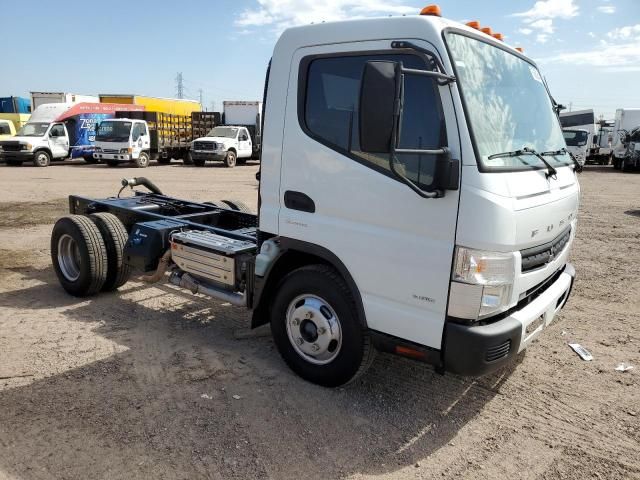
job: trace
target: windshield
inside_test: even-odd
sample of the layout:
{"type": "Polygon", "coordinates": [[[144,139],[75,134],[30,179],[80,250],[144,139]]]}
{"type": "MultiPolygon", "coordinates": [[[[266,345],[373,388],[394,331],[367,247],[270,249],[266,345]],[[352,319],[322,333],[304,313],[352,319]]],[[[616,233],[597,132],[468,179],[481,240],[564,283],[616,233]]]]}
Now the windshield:
{"type": "MultiPolygon", "coordinates": [[[[447,38],[460,90],[465,101],[466,113],[481,165],[488,170],[516,170],[546,168],[540,159],[534,155],[488,158],[493,155],[528,148],[541,152],[558,151],[566,146],[560,125],[539,71],[531,64],[514,54],[492,45],[464,35],[448,32],[447,38]]],[[[571,161],[568,155],[547,156],[549,163],[557,165],[568,165],[571,161]]]]}
{"type": "Polygon", "coordinates": [[[207,137],[217,137],[234,138],[237,136],[238,128],[226,127],[214,127],[207,135],[207,137]]]}
{"type": "Polygon", "coordinates": [[[131,130],[132,122],[112,121],[102,121],[99,125],[96,135],[96,141],[128,142],[131,130]]]}
{"type": "Polygon", "coordinates": [[[17,132],[16,136],[35,137],[40,137],[44,136],[49,126],[49,123],[27,123],[17,132]]]}
{"type": "Polygon", "coordinates": [[[583,146],[587,144],[588,136],[588,132],[584,131],[578,131],[566,130],[562,132],[567,145],[568,146],[583,146]]]}

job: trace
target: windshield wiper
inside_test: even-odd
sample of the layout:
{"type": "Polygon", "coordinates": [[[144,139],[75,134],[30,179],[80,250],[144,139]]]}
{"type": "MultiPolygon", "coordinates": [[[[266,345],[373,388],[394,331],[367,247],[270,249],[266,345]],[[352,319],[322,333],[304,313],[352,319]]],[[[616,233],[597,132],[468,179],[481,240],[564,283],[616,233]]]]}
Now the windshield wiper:
{"type": "Polygon", "coordinates": [[[577,173],[583,171],[583,168],[577,160],[574,155],[565,148],[560,149],[555,151],[551,151],[543,152],[539,155],[545,156],[549,156],[562,155],[568,154],[572,160],[574,165],[574,169],[577,173]]]}
{"type": "Polygon", "coordinates": [[[550,163],[546,161],[542,154],[539,153],[533,149],[527,147],[521,148],[523,149],[513,151],[494,154],[488,157],[489,160],[497,158],[512,157],[518,157],[524,155],[532,155],[536,157],[543,162],[547,169],[545,176],[549,178],[557,179],[557,171],[550,163]]]}

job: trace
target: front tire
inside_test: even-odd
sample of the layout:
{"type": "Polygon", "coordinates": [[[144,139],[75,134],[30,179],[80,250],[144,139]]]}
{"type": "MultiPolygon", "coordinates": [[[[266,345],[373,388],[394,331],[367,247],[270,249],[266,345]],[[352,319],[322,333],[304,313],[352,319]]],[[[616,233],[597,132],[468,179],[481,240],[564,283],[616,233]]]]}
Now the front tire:
{"type": "Polygon", "coordinates": [[[184,157],[183,162],[183,164],[186,165],[193,165],[194,163],[194,161],[190,152],[184,157]]]}
{"type": "Polygon", "coordinates": [[[197,167],[204,167],[206,162],[204,159],[193,159],[193,164],[197,167]]]}
{"type": "Polygon", "coordinates": [[[224,162],[224,163],[226,167],[231,168],[235,167],[237,159],[237,154],[233,151],[228,151],[225,157],[224,162]]]}
{"type": "Polygon", "coordinates": [[[78,215],[69,215],[59,219],[54,226],[51,238],[51,256],[55,272],[62,286],[69,294],[80,297],[92,295],[100,291],[107,278],[108,267],[106,247],[98,227],[86,216],[78,215]]]}
{"type": "Polygon", "coordinates": [[[375,351],[366,328],[360,323],[352,294],[341,276],[333,269],[324,265],[310,265],[293,271],[280,282],[271,310],[271,330],[278,350],[289,367],[305,380],[328,387],[336,387],[352,381],[366,371],[373,358],[375,351]]]}
{"type": "Polygon", "coordinates": [[[134,163],[137,168],[145,168],[149,166],[150,160],[149,154],[146,152],[141,152],[138,158],[134,160],[134,163]]]}
{"type": "Polygon", "coordinates": [[[84,156],[83,159],[87,164],[96,164],[98,163],[98,159],[96,159],[92,156],[84,156]]]}
{"type": "Polygon", "coordinates": [[[46,151],[43,150],[36,152],[35,155],[33,162],[36,167],[46,167],[50,165],[51,161],[51,155],[46,151]]]}

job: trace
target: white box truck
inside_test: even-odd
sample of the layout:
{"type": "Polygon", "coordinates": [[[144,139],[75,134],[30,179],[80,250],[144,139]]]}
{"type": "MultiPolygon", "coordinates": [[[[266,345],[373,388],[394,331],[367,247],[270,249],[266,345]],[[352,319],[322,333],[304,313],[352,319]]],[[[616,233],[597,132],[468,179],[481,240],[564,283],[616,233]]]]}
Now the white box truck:
{"type": "Polygon", "coordinates": [[[99,103],[100,100],[98,96],[88,95],[83,95],[71,93],[59,92],[31,92],[31,103],[32,111],[35,111],[40,105],[54,103],[65,103],[71,105],[79,103],[99,103]]]}
{"type": "Polygon", "coordinates": [[[257,216],[233,202],[200,203],[170,197],[146,178],[123,180],[123,187],[145,185],[151,192],[101,199],[71,195],[70,214],[55,222],[51,239],[51,259],[59,281],[70,295],[84,296],[117,289],[137,270],[145,283],[167,279],[177,287],[253,310],[252,327],[270,323],[276,346],[287,364],[305,379],[328,387],[345,384],[364,372],[378,349],[432,364],[439,371],[478,376],[506,365],[542,335],[568,301],[575,274],[568,257],[575,236],[580,189],[574,161],[569,156],[549,91],[534,60],[481,30],[439,17],[439,9],[426,8],[421,15],[322,23],[287,29],[276,43],[265,86],[264,133],[257,216]]]}

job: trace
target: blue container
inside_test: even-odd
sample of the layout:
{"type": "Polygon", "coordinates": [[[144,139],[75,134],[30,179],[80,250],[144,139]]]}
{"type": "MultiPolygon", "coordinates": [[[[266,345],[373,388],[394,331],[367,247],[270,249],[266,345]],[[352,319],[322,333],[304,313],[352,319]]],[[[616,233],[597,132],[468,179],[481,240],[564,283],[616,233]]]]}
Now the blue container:
{"type": "Polygon", "coordinates": [[[0,97],[0,113],[12,113],[27,114],[31,113],[31,103],[29,99],[21,97],[0,97]]]}

